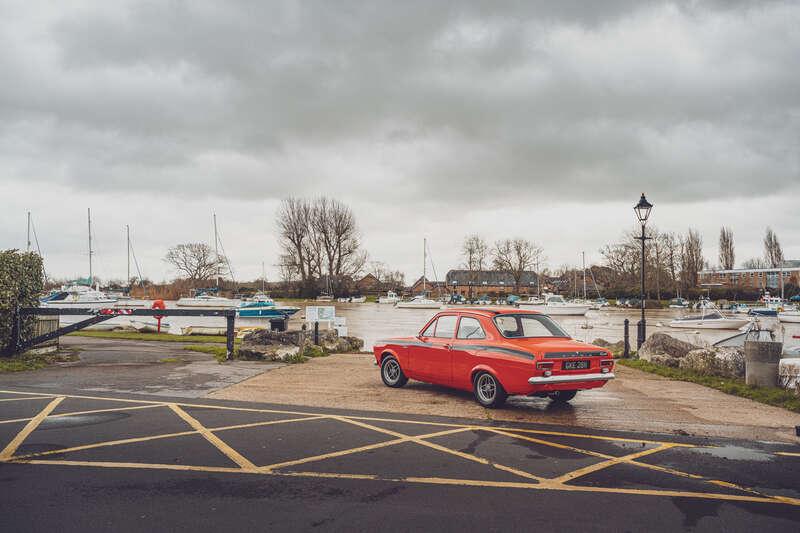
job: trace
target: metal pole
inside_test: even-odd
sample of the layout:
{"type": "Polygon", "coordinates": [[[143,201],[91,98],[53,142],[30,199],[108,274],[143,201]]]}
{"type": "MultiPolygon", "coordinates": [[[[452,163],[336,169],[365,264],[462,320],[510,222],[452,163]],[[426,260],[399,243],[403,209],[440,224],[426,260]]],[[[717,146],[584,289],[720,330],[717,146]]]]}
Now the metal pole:
{"type": "Polygon", "coordinates": [[[319,345],[319,322],[315,320],[314,327],[314,343],[315,345],[319,345]]]}
{"type": "Polygon", "coordinates": [[[235,310],[226,316],[226,359],[229,360],[233,359],[234,343],[235,312],[235,310]]]}
{"type": "Polygon", "coordinates": [[[629,326],[629,319],[626,318],[624,321],[624,332],[623,336],[624,338],[623,357],[626,358],[630,357],[630,349],[629,326]]]}
{"type": "Polygon", "coordinates": [[[29,210],[27,213],[27,246],[26,251],[28,252],[30,251],[31,243],[31,215],[29,210]]]}
{"type": "Polygon", "coordinates": [[[131,280],[130,273],[130,234],[129,225],[126,225],[126,241],[127,245],[126,249],[127,255],[127,273],[128,291],[128,295],[130,295],[131,289],[130,278],[131,280]]]}
{"type": "Polygon", "coordinates": [[[646,308],[645,293],[645,239],[646,241],[645,232],[645,225],[642,223],[641,246],[641,320],[637,338],[637,351],[645,341],[646,333],[645,306],[646,308]]]}
{"type": "Polygon", "coordinates": [[[92,256],[92,244],[91,221],[91,213],[90,208],[87,208],[88,228],[88,235],[89,257],[89,285],[91,286],[93,283],[92,256]]]}
{"type": "Polygon", "coordinates": [[[586,275],[585,256],[585,252],[582,252],[582,256],[583,276],[583,295],[584,301],[587,297],[586,280],[586,275]]]}
{"type": "Polygon", "coordinates": [[[216,264],[216,274],[215,279],[217,289],[219,286],[219,264],[218,241],[218,236],[216,215],[217,214],[213,213],[214,238],[214,244],[216,264]]]}

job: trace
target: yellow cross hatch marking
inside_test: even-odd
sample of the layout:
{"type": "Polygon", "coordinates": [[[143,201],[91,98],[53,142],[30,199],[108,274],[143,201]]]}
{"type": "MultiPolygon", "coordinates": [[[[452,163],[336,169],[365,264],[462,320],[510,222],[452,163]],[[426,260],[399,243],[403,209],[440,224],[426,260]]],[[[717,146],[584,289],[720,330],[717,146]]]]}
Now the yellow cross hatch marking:
{"type": "Polygon", "coordinates": [[[169,407],[179,416],[224,454],[243,469],[248,469],[253,470],[258,467],[218,437],[198,421],[175,404],[169,404],[169,407]]]}
{"type": "MultiPolygon", "coordinates": [[[[109,398],[91,396],[46,394],[36,392],[0,391],[21,396],[17,398],[4,398],[0,401],[52,399],[50,403],[34,417],[0,421],[0,423],[27,422],[25,426],[0,453],[0,460],[29,464],[114,468],[156,469],[224,473],[241,473],[279,476],[342,479],[375,480],[444,485],[626,494],[648,496],[688,497],[734,501],[777,503],[800,506],[800,499],[781,496],[771,496],[731,483],[656,465],[636,461],[636,459],[676,447],[699,447],[690,444],[552,431],[360,416],[352,416],[187,403],[167,403],[162,401],[109,398]],[[394,437],[384,442],[258,467],[218,437],[215,433],[230,430],[300,422],[319,419],[332,419],[394,437]],[[305,472],[278,470],[289,467],[396,445],[405,442],[412,442],[451,455],[499,469],[536,482],[507,482],[429,477],[386,477],[376,474],[305,472]],[[47,418],[76,416],[90,414],[153,408],[168,407],[193,429],[180,432],[101,442],[19,456],[14,455],[21,444],[47,418]],[[451,449],[426,440],[466,431],[485,431],[600,458],[604,461],[549,479],[493,462],[485,458],[451,449]],[[199,433],[239,467],[224,467],[97,461],[48,460],[37,457],[74,451],[175,437],[199,433]],[[633,489],[572,485],[565,483],[616,464],[626,464],[748,492],[744,495],[652,489],[633,489]],[[298,415],[293,418],[208,428],[185,411],[184,407],[218,409],[232,411],[298,415]],[[536,437],[531,435],[569,437],[611,441],[656,444],[654,448],[618,457],[536,437]],[[66,398],[100,400],[133,404],[125,407],[100,409],[56,414],[50,414],[66,398]],[[426,434],[413,436],[372,425],[368,421],[426,425],[448,429],[426,434]]],[[[800,453],[775,451],[776,455],[799,457],[800,453]]]]}
{"type": "Polygon", "coordinates": [[[18,448],[24,441],[59,404],[66,397],[60,396],[53,400],[25,425],[25,426],[0,453],[0,461],[5,461],[12,457],[18,448]]]}

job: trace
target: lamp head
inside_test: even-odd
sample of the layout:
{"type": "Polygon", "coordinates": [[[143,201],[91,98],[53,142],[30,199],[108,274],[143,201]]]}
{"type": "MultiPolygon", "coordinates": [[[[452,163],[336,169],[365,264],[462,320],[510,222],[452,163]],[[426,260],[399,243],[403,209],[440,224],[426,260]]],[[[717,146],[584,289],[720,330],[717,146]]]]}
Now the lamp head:
{"type": "Polygon", "coordinates": [[[643,192],[638,203],[634,208],[634,210],[638,219],[641,224],[645,224],[646,223],[652,209],[653,205],[649,203],[645,197],[643,192]]]}

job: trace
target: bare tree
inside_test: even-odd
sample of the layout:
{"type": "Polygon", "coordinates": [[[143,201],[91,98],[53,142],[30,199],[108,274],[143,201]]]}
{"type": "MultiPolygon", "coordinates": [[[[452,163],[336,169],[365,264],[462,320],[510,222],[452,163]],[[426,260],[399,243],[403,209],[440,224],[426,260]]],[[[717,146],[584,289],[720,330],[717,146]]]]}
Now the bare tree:
{"type": "Polygon", "coordinates": [[[514,279],[515,285],[515,292],[519,294],[521,280],[524,272],[530,270],[543,253],[542,248],[529,241],[519,238],[497,241],[492,251],[493,259],[493,264],[496,270],[508,273],[514,279]]]}
{"type": "Polygon", "coordinates": [[[681,243],[681,274],[684,287],[698,287],[699,272],[703,269],[705,262],[702,251],[702,238],[698,231],[690,228],[681,243]]]}
{"type": "Polygon", "coordinates": [[[321,197],[315,201],[312,211],[311,226],[317,243],[321,251],[321,265],[324,269],[323,275],[328,276],[332,288],[337,289],[345,279],[353,277],[362,270],[366,262],[366,253],[360,250],[360,237],[355,219],[351,209],[337,200],[321,197]]]}
{"type": "Polygon", "coordinates": [[[782,265],[784,259],[782,249],[777,237],[773,230],[769,227],[767,227],[764,242],[764,248],[765,258],[768,266],[772,268],[776,268],[782,265]]]}
{"type": "Polygon", "coordinates": [[[769,267],[769,265],[764,259],[760,258],[752,258],[747,260],[742,263],[742,268],[747,269],[764,269],[769,267]]]}
{"type": "Polygon", "coordinates": [[[719,261],[720,267],[724,270],[730,270],[734,268],[735,262],[734,239],[732,230],[727,227],[722,227],[720,231],[719,240],[719,261]]]}
{"type": "Polygon", "coordinates": [[[360,250],[359,234],[354,216],[350,208],[336,200],[323,197],[313,201],[295,198],[285,199],[281,204],[276,219],[279,231],[284,266],[299,276],[306,293],[314,291],[322,277],[335,290],[361,272],[366,262],[366,253],[360,250]]]}
{"type": "Polygon", "coordinates": [[[170,248],[163,260],[170,264],[178,271],[179,275],[191,281],[205,281],[214,277],[225,263],[225,258],[222,256],[217,256],[209,245],[204,243],[188,243],[176,245],[170,248]]]}
{"type": "Polygon", "coordinates": [[[478,273],[485,269],[488,253],[488,247],[485,241],[479,235],[468,235],[463,241],[461,254],[464,259],[464,267],[469,273],[469,280],[471,283],[469,286],[469,298],[472,298],[472,290],[473,285],[477,280],[478,273]]]}
{"type": "Polygon", "coordinates": [[[286,272],[292,271],[297,273],[304,284],[308,282],[312,275],[315,262],[311,240],[310,229],[311,207],[305,199],[289,198],[282,201],[276,217],[276,222],[279,229],[279,237],[283,252],[282,268],[287,268],[286,272]]]}

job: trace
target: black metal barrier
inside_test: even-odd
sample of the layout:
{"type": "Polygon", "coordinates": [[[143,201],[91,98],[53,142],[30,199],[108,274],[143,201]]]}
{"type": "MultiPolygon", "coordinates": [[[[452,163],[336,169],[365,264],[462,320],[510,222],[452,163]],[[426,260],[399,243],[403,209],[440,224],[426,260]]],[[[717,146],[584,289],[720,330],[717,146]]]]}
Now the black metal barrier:
{"type": "Polygon", "coordinates": [[[236,310],[232,309],[217,310],[211,309],[137,309],[115,308],[102,309],[90,308],[19,308],[15,314],[9,345],[3,353],[8,357],[25,351],[38,344],[107,320],[122,316],[144,316],[159,317],[182,316],[213,316],[226,318],[226,350],[228,359],[232,358],[234,346],[234,333],[236,310]],[[21,323],[22,317],[36,315],[91,315],[86,319],[60,328],[52,332],[23,341],[20,337],[21,323]]]}

